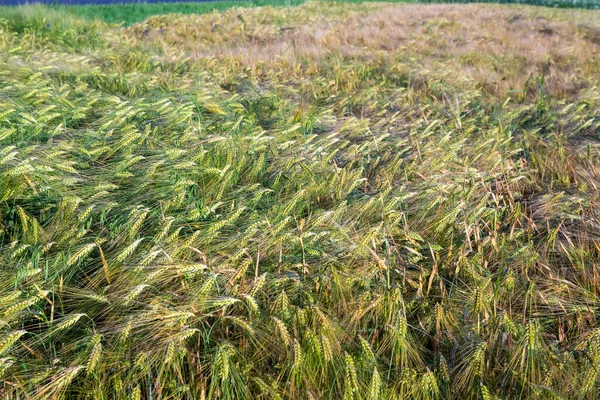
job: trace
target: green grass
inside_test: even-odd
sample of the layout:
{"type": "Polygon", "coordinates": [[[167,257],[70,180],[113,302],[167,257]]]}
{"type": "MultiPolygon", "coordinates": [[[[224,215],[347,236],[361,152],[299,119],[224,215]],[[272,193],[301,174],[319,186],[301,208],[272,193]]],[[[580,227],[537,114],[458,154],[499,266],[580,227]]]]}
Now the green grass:
{"type": "MultiPolygon", "coordinates": [[[[142,3],[98,5],[71,6],[67,7],[55,6],[57,8],[76,15],[90,19],[99,19],[111,23],[122,23],[129,25],[140,22],[153,15],[160,15],[173,13],[192,14],[203,14],[215,11],[223,11],[233,7],[266,6],[264,5],[281,6],[285,6],[286,2],[282,0],[242,0],[240,1],[222,1],[206,2],[184,3],[142,3]]],[[[299,0],[293,0],[290,4],[295,5],[303,3],[299,0]]]]}
{"type": "Polygon", "coordinates": [[[111,23],[123,23],[127,25],[143,21],[150,16],[173,13],[194,14],[203,14],[213,12],[213,10],[222,11],[232,7],[247,5],[251,5],[253,3],[240,1],[218,1],[220,2],[186,3],[176,3],[125,4],[103,5],[91,5],[64,7],[65,11],[69,12],[75,15],[91,19],[99,19],[111,23]]]}
{"type": "Polygon", "coordinates": [[[347,4],[310,2],[297,7],[234,8],[204,15],[158,15],[125,27],[38,6],[14,8],[0,20],[0,395],[5,399],[211,399],[360,399],[595,399],[600,397],[600,159],[600,11],[560,10],[526,6],[475,5],[347,4]]]}

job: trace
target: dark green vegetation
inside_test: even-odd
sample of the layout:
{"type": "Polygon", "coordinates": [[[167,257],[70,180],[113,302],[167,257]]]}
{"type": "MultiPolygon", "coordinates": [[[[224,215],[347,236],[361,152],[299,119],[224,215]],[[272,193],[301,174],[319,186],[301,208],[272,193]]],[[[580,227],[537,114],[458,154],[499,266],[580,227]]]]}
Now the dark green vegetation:
{"type": "Polygon", "coordinates": [[[490,5],[414,5],[310,3],[292,8],[231,9],[221,14],[156,16],[127,29],[39,8],[18,8],[0,23],[0,391],[4,399],[512,399],[533,398],[594,399],[600,397],[600,140],[600,16],[599,12],[490,5]]]}
{"type": "MultiPolygon", "coordinates": [[[[192,14],[204,14],[219,11],[223,11],[233,7],[272,6],[286,6],[285,0],[239,0],[237,1],[213,1],[189,3],[140,3],[101,5],[91,5],[62,7],[58,6],[53,7],[61,11],[71,13],[78,16],[90,19],[99,19],[111,23],[122,23],[129,25],[140,22],[153,15],[161,15],[173,13],[192,14]]],[[[298,0],[292,0],[289,4],[294,5],[300,4],[304,1],[298,0]]]]}
{"type": "Polygon", "coordinates": [[[143,21],[150,16],[174,13],[191,14],[204,14],[216,11],[223,11],[232,7],[251,6],[253,3],[240,1],[218,1],[216,2],[180,3],[154,3],[138,4],[134,3],[126,4],[96,5],[72,6],[66,7],[54,6],[59,10],[90,19],[99,19],[111,23],[123,23],[127,25],[143,21]]]}

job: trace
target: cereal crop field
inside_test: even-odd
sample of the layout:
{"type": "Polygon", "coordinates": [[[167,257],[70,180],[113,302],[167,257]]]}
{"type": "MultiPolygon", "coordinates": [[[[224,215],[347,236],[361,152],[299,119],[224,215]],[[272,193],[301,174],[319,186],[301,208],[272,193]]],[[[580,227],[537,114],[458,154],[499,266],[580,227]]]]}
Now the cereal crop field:
{"type": "Polygon", "coordinates": [[[234,8],[202,15],[162,14],[128,26],[84,18],[63,10],[33,6],[4,9],[0,17],[0,396],[12,399],[597,399],[600,389],[600,11],[489,4],[308,3],[299,6],[234,8]]]}

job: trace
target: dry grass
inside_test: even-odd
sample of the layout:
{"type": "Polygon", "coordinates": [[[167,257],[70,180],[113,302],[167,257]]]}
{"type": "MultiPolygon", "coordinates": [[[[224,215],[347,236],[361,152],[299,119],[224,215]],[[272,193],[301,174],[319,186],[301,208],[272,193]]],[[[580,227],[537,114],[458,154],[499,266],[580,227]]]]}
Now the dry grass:
{"type": "Polygon", "coordinates": [[[294,63],[310,64],[330,55],[405,63],[436,72],[464,77],[491,95],[504,97],[508,91],[523,89],[532,78],[546,75],[544,90],[552,96],[567,98],[596,85],[598,79],[600,42],[600,12],[491,5],[360,5],[356,11],[317,14],[319,8],[336,8],[314,4],[294,10],[277,20],[261,9],[245,12],[234,10],[206,17],[151,17],[146,24],[131,28],[143,46],[152,43],[169,54],[183,50],[194,59],[214,57],[254,68],[265,65],[271,70],[284,73],[294,63]],[[227,35],[219,34],[226,25],[227,35]]]}

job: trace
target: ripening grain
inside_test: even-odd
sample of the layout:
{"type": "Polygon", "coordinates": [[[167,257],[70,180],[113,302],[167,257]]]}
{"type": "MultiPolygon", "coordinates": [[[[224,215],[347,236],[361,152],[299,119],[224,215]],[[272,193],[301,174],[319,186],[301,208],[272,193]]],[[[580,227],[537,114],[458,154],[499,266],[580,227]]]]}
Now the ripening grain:
{"type": "Polygon", "coordinates": [[[596,398],[600,396],[600,106],[600,12],[492,5],[445,5],[339,4],[310,2],[294,8],[235,9],[201,16],[159,15],[131,27],[116,26],[33,7],[20,8],[0,21],[0,393],[7,399],[443,399],[596,398]]]}

